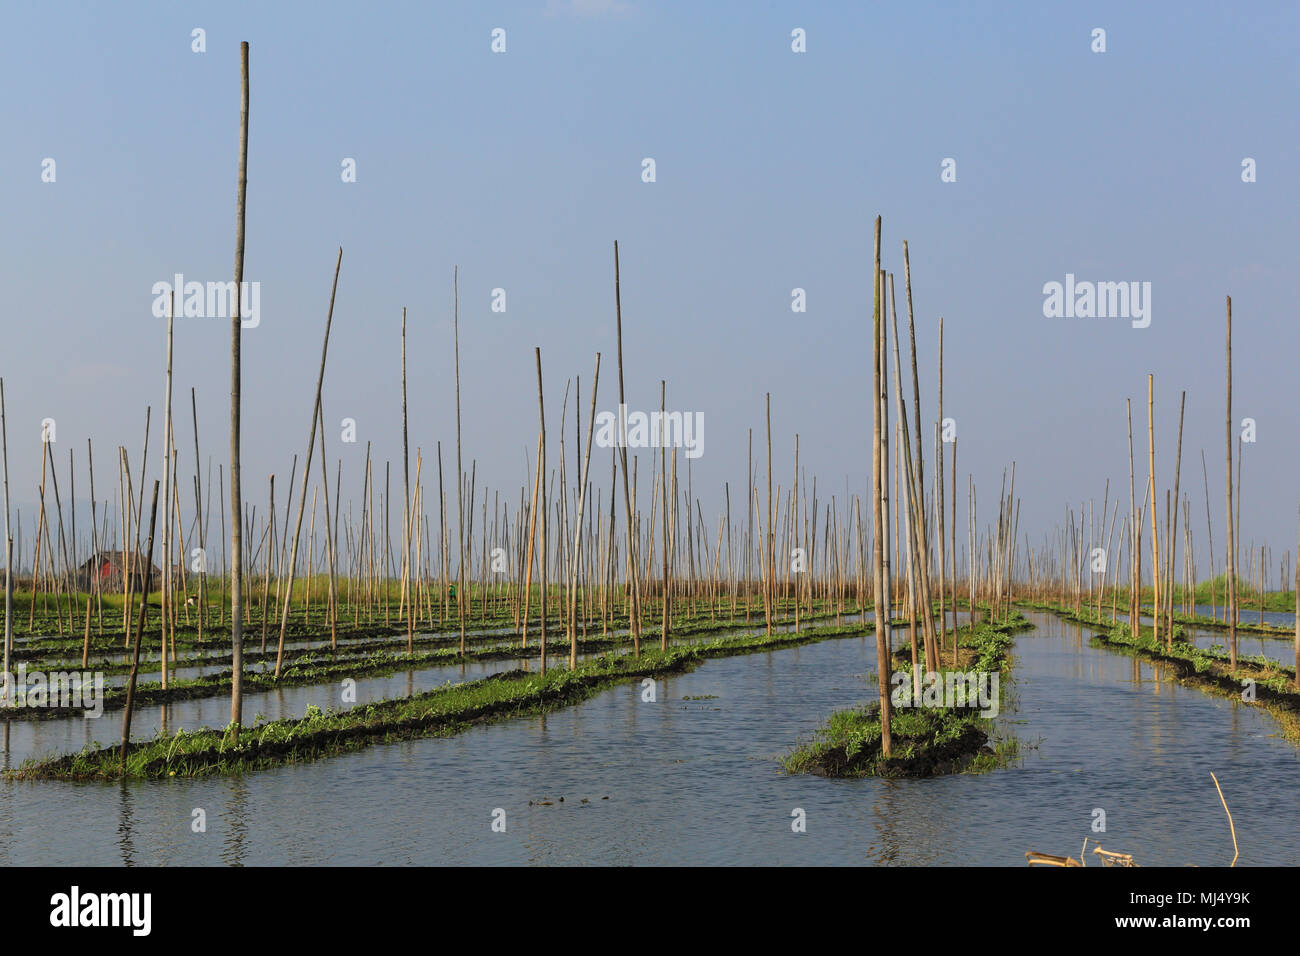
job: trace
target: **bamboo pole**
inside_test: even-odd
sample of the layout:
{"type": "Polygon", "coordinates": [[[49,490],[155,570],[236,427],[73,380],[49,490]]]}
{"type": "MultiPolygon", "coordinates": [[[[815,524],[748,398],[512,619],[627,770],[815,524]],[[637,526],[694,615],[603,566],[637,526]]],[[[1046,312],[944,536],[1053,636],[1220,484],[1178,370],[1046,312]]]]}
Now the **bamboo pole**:
{"type": "Polygon", "coordinates": [[[765,596],[767,635],[771,637],[773,628],[773,605],[776,596],[773,590],[775,547],[775,535],[773,510],[772,482],[770,391],[766,395],[766,422],[768,477],[767,488],[768,539],[767,554],[767,572],[765,586],[765,596]]]}
{"type": "Polygon", "coordinates": [[[663,588],[661,596],[662,612],[661,651],[666,651],[669,643],[670,621],[669,579],[670,574],[668,528],[668,480],[664,428],[664,416],[666,409],[666,381],[661,380],[661,409],[659,442],[660,452],[661,492],[662,492],[661,515],[662,525],[661,542],[663,561],[662,574],[663,588]]]}
{"type": "MultiPolygon", "coordinates": [[[[457,484],[459,571],[458,605],[460,618],[460,654],[465,655],[466,629],[465,609],[468,598],[466,594],[465,563],[464,511],[461,504],[463,479],[462,460],[460,378],[459,373],[458,298],[458,266],[453,272],[454,298],[454,340],[457,440],[457,484]]],[[[545,667],[544,650],[542,665],[544,671],[545,667]]],[[[540,387],[540,365],[539,367],[539,389],[540,387]]]]}
{"type": "MultiPolygon", "coordinates": [[[[300,496],[289,560],[289,575],[282,609],[274,679],[278,680],[282,666],[284,644],[297,564],[306,497],[316,439],[317,424],[321,414],[321,400],[328,348],[339,274],[341,269],[342,247],[340,247],[337,256],[318,373],[300,496]]],[[[404,337],[405,309],[403,315],[403,343],[404,337]]],[[[314,526],[315,499],[313,499],[313,522],[314,526]]]]}
{"type": "Polygon", "coordinates": [[[408,651],[413,649],[413,613],[411,595],[411,569],[412,503],[409,476],[409,451],[407,397],[406,351],[406,307],[402,314],[401,337],[402,426],[403,456],[403,521],[402,606],[405,610],[408,641],[408,651]]]}
{"type": "Polygon", "coordinates": [[[135,635],[132,665],[128,680],[124,705],[123,724],[120,753],[121,773],[125,775],[126,755],[129,742],[134,696],[138,676],[141,638],[147,619],[147,597],[152,576],[152,548],[154,535],[159,482],[155,479],[153,487],[148,548],[146,558],[144,588],[145,599],[141,603],[139,619],[135,635]]]}
{"type": "Polygon", "coordinates": [[[242,721],[243,633],[243,551],[241,511],[240,424],[241,376],[240,350],[241,330],[240,306],[243,282],[249,100],[249,45],[245,40],[241,45],[241,127],[237,194],[236,247],[234,275],[234,301],[232,324],[231,367],[231,408],[230,455],[232,527],[231,547],[232,557],[231,586],[232,677],[231,737],[237,742],[242,721]]]}
{"type": "Polygon", "coordinates": [[[170,527],[171,489],[173,479],[171,446],[172,442],[173,335],[175,295],[174,290],[170,297],[167,328],[163,439],[163,455],[164,459],[163,478],[164,517],[162,525],[163,577],[160,609],[163,622],[161,665],[161,685],[164,690],[168,687],[167,629],[172,599],[172,572],[170,527]]]}
{"type": "Polygon", "coordinates": [[[881,375],[882,366],[881,277],[881,217],[875,219],[874,262],[875,289],[873,312],[873,400],[872,480],[875,535],[873,545],[873,580],[875,593],[874,608],[878,685],[880,700],[881,743],[882,755],[886,758],[892,756],[891,714],[890,692],[892,665],[886,632],[887,623],[882,612],[885,599],[883,591],[884,573],[883,568],[882,533],[883,521],[882,476],[881,413],[883,398],[881,375]]]}
{"type": "MultiPolygon", "coordinates": [[[[4,536],[6,556],[5,575],[5,619],[3,641],[3,667],[4,693],[3,703],[8,707],[12,694],[9,678],[13,639],[13,537],[10,527],[10,502],[7,445],[7,421],[5,407],[3,378],[0,378],[0,455],[3,459],[4,517],[4,536]]],[[[1300,560],[1296,565],[1300,569],[1300,560]]]]}
{"type": "Polygon", "coordinates": [[[1229,668],[1235,670],[1237,659],[1237,598],[1236,575],[1236,531],[1233,506],[1232,443],[1232,377],[1231,336],[1232,320],[1231,299],[1229,295],[1226,299],[1226,415],[1225,419],[1226,451],[1227,579],[1227,615],[1229,635],[1229,668]]]}
{"type": "Polygon", "coordinates": [[[601,355],[597,351],[595,362],[586,448],[578,491],[576,525],[574,532],[574,560],[571,566],[569,577],[569,624],[570,654],[569,665],[571,670],[577,667],[577,628],[575,623],[577,612],[578,558],[580,550],[587,481],[590,464],[601,355]]]}
{"type": "Polygon", "coordinates": [[[540,449],[539,478],[541,482],[541,501],[539,507],[541,526],[541,562],[540,573],[541,581],[540,610],[541,615],[540,628],[540,672],[545,675],[547,664],[546,649],[548,564],[547,517],[547,500],[544,474],[546,469],[545,440],[546,435],[544,411],[543,382],[540,347],[535,347],[535,352],[538,386],[540,449]]]}

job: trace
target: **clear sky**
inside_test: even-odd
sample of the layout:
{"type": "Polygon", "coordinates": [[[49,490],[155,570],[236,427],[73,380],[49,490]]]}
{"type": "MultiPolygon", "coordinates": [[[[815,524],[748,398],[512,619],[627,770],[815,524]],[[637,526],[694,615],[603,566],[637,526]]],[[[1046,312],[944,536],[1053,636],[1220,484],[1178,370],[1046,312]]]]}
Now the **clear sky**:
{"type": "MultiPolygon", "coordinates": [[[[533,346],[542,348],[553,442],[566,378],[582,376],[584,420],[595,352],[603,353],[599,407],[616,405],[612,240],[620,240],[628,403],[657,409],[662,378],[670,408],[704,412],[706,452],[691,468],[706,515],[717,515],[723,482],[744,483],[747,428],[761,446],[764,392],[771,392],[777,482],[788,487],[796,430],[803,462],[827,495],[868,489],[871,221],[883,214],[886,263],[902,283],[902,240],[909,240],[926,422],[934,422],[938,317],[945,317],[945,414],[957,420],[963,532],[967,473],[992,509],[1003,467],[1016,460],[1022,531],[1035,544],[1078,503],[1128,489],[1124,398],[1134,398],[1136,451],[1144,461],[1146,373],[1155,373],[1158,482],[1172,485],[1179,392],[1188,391],[1182,476],[1202,546],[1206,522],[1199,453],[1206,450],[1217,547],[1223,551],[1224,295],[1235,302],[1235,417],[1258,422],[1243,463],[1242,539],[1294,549],[1297,503],[1295,254],[1300,204],[1295,3],[1078,4],[670,3],[647,0],[532,0],[515,3],[21,3],[3,12],[0,189],[5,304],[0,362],[7,401],[11,490],[27,521],[39,477],[40,419],[54,417],[63,479],[74,448],[82,502],[86,437],[95,440],[97,492],[116,491],[115,446],[126,445],[137,469],[146,405],[154,407],[150,476],[159,476],[166,322],[151,313],[156,281],[230,279],[233,259],[241,39],[252,45],[246,279],[261,282],[260,325],[244,333],[244,493],[264,507],[267,475],[286,483],[293,453],[303,453],[336,248],[345,249],[324,394],[329,458],[343,457],[345,498],[360,495],[366,441],[400,486],[400,321],[407,307],[411,446],[424,448],[428,483],[436,440],[454,469],[455,418],[451,334],[452,268],[459,265],[465,469],[477,458],[479,479],[516,501],[538,429],[533,346]],[[1151,320],[1045,318],[1043,285],[1070,274],[1081,280],[1151,282],[1151,320]],[[359,443],[340,443],[341,418],[356,419],[359,443]],[[806,289],[807,312],[791,312],[793,288],[806,289]],[[492,289],[506,289],[507,312],[492,312],[492,289]],[[493,28],[505,29],[506,53],[491,52],[493,28]],[[791,52],[793,29],[806,30],[806,53],[791,52]],[[192,52],[192,29],[205,29],[206,53],[192,52]],[[656,182],[642,182],[643,158],[656,160],[656,182]],[[1257,182],[1242,182],[1244,158],[1256,160],[1257,182]],[[956,160],[956,182],[940,181],[944,159],[956,160]],[[1092,52],[1094,27],[1106,30],[1106,52],[1092,52]],[[356,160],[356,182],[341,181],[344,159],[356,160]],[[55,160],[56,181],[42,182],[43,159],[55,160]]],[[[196,388],[204,469],[228,458],[229,322],[191,317],[176,320],[176,424],[184,491],[194,464],[188,390],[196,388]]],[[[608,484],[607,451],[592,472],[608,484]]]]}

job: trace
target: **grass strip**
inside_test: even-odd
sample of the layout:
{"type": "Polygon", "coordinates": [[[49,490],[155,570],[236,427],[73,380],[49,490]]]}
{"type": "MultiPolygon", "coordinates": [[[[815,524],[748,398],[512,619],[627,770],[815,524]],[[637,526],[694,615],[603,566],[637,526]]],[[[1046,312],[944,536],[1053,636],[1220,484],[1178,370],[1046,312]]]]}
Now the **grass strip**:
{"type": "Polygon", "coordinates": [[[768,651],[863,634],[862,624],[809,629],[797,634],[733,637],[661,651],[647,650],[638,659],[626,654],[608,654],[580,663],[575,669],[554,669],[545,674],[515,671],[341,710],[310,708],[304,718],[266,722],[241,729],[237,741],[225,730],[179,731],[129,745],[124,766],[117,747],[103,747],[96,742],[80,752],[27,761],[5,775],[15,779],[107,780],[120,778],[149,779],[247,772],[351,752],[377,744],[458,733],[477,723],[536,714],[576,704],[616,685],[691,669],[706,659],[768,651]]]}
{"type": "MultiPolygon", "coordinates": [[[[811,741],[798,747],[781,761],[787,773],[804,773],[841,778],[882,777],[927,777],[963,772],[983,772],[1006,764],[1020,752],[1015,738],[999,741],[996,748],[987,747],[992,719],[983,717],[979,706],[910,706],[913,684],[910,679],[898,688],[905,704],[894,708],[891,723],[892,754],[886,759],[881,750],[881,726],[878,702],[833,713],[811,741]]],[[[1009,672],[1012,634],[1032,628],[1032,624],[1018,612],[1006,621],[992,623],[985,621],[960,628],[958,666],[940,672],[941,676],[960,670],[982,675],[1009,672]]],[[[899,669],[911,674],[910,656],[899,661],[899,669]]],[[[999,700],[1004,689],[999,680],[999,700]]]]}

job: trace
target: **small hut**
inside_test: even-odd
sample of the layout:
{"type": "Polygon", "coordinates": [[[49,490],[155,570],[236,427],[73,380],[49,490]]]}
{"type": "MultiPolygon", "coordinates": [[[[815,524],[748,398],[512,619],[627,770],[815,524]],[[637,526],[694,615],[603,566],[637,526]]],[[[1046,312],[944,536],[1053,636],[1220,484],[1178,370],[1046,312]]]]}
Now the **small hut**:
{"type": "MultiPolygon", "coordinates": [[[[102,551],[95,554],[83,563],[77,571],[77,587],[82,590],[90,590],[98,581],[98,588],[102,591],[121,591],[124,586],[127,563],[131,563],[132,590],[138,593],[143,590],[145,573],[142,556],[136,556],[133,560],[129,553],[118,551],[102,551]]],[[[156,565],[152,565],[152,587],[160,587],[162,580],[162,572],[156,565]]]]}

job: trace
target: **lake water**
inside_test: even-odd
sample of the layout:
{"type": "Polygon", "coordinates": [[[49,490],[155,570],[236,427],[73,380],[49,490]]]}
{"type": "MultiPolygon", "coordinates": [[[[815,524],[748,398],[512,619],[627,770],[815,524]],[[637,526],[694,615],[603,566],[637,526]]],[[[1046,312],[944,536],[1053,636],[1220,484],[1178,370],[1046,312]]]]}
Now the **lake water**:
{"type": "MultiPolygon", "coordinates": [[[[1005,708],[998,722],[1025,747],[1021,764],[984,775],[918,780],[835,780],[783,774],[778,758],[815,730],[833,710],[863,702],[873,695],[874,639],[870,634],[773,652],[707,661],[694,671],[658,682],[657,702],[643,702],[639,685],[617,686],[577,706],[546,715],[475,727],[457,737],[404,742],[310,763],[226,778],[98,784],[0,782],[0,862],[7,864],[728,864],[986,864],[1023,866],[1025,850],[1077,855],[1086,835],[1147,865],[1226,864],[1233,856],[1228,824],[1209,774],[1216,771],[1235,817],[1242,863],[1300,864],[1300,754],[1263,711],[1174,684],[1164,669],[1088,644],[1089,630],[1034,612],[1035,629],[1016,636],[1012,710],[1005,708]],[[1106,812],[1106,833],[1093,833],[1094,808],[1106,812]],[[806,813],[806,833],[790,829],[795,808],[806,813]],[[190,829],[197,808],[206,811],[207,832],[190,829]],[[496,809],[505,811],[506,833],[490,829],[496,809]]],[[[516,665],[504,661],[357,682],[382,696],[516,665]]],[[[298,709],[319,689],[294,687],[250,705],[249,713],[298,709]]],[[[193,702],[195,719],[221,724],[228,715],[228,701],[193,702]]],[[[10,736],[42,730],[34,722],[11,722],[10,736]]],[[[62,750],[73,741],[41,741],[62,750]]]]}

